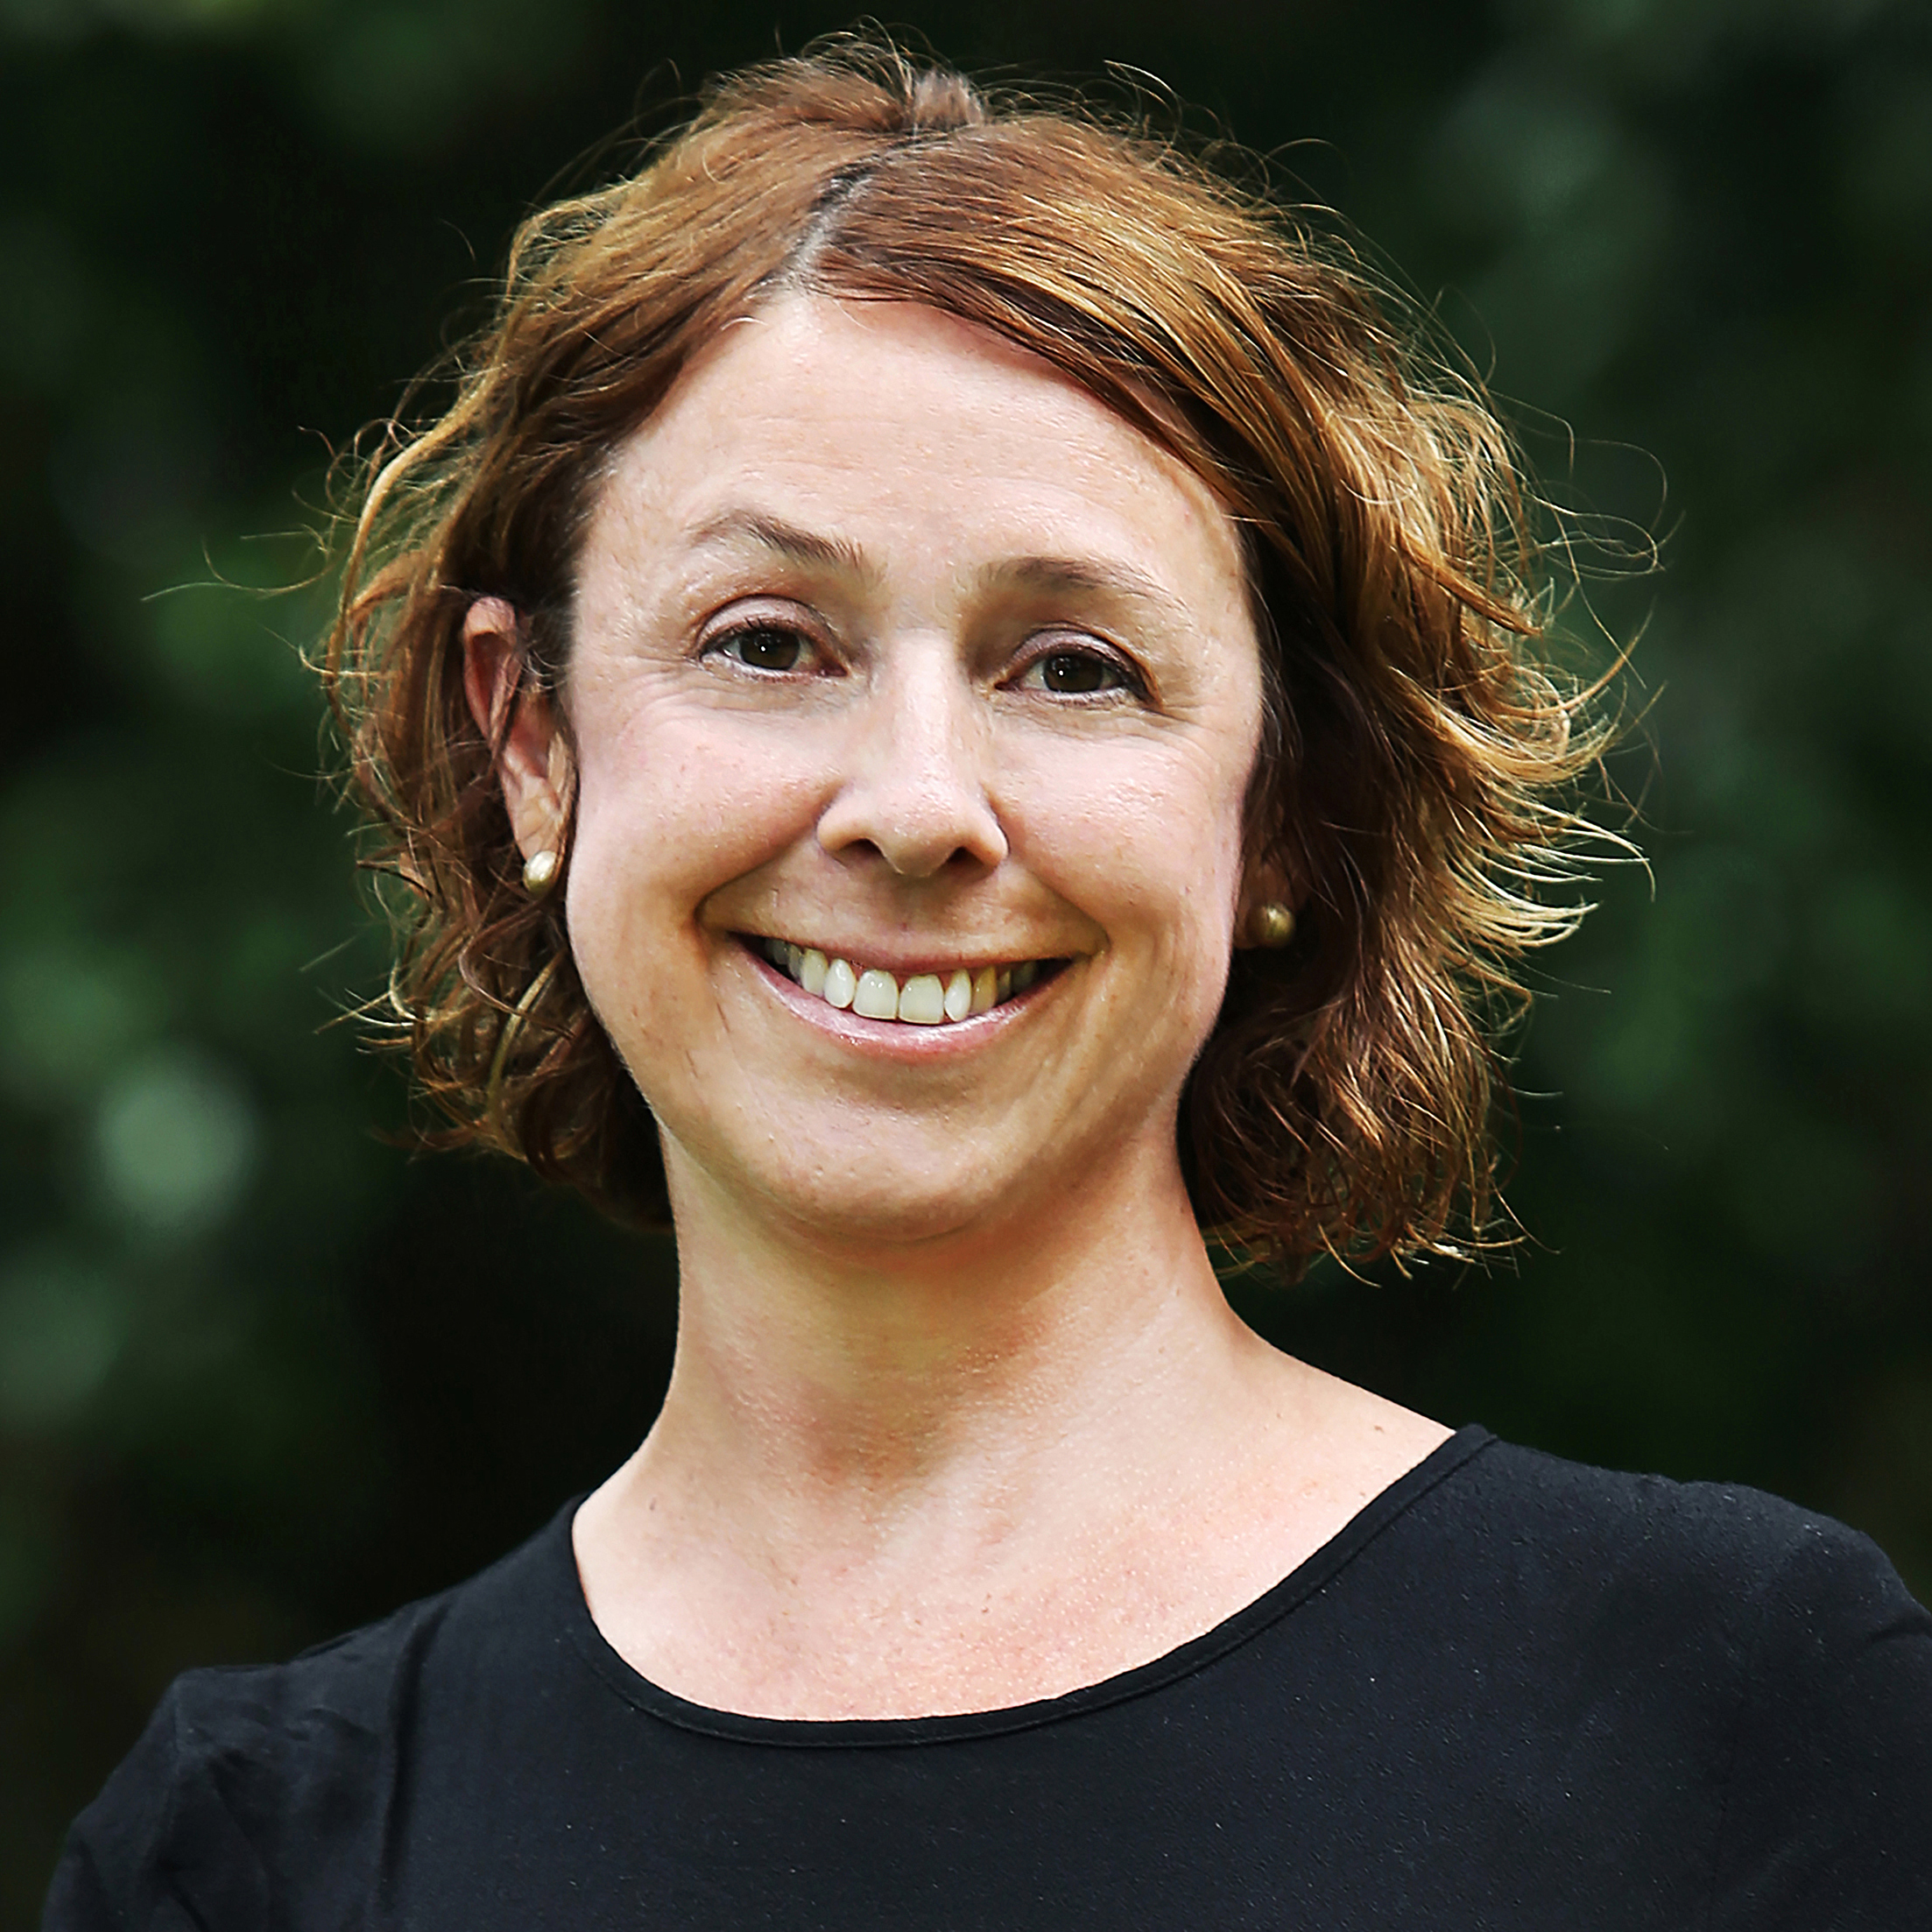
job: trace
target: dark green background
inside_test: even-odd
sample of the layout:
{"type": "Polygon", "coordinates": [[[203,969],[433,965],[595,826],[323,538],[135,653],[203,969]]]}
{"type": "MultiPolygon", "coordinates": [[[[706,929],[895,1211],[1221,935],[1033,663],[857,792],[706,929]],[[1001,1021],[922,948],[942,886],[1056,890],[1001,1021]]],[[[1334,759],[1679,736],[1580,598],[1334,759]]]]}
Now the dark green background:
{"type": "MultiPolygon", "coordinates": [[[[666,1370],[671,1289],[667,1253],[627,1245],[495,1166],[409,1161],[370,1132],[402,1117],[398,1082],[327,1019],[377,972],[336,812],[320,786],[319,703],[294,659],[320,603],[193,587],[299,576],[328,459],[476,306],[515,219],[601,135],[715,67],[798,45],[850,18],[814,6],[483,0],[0,0],[1,399],[0,716],[0,1927],[31,1923],[59,1836],[183,1665],[276,1655],[465,1574],[603,1472],[646,1427],[666,1370]]],[[[1932,1310],[1926,1275],[1932,739],[1932,20],[1924,6],[1864,0],[1287,0],[1273,5],[1081,4],[920,8],[912,21],[955,60],[1084,74],[1111,59],[1150,70],[1361,225],[1516,407],[1553,493],[1668,534],[1664,575],[1596,587],[1605,623],[1639,644],[1646,740],[1618,769],[1643,798],[1654,874],[1610,873],[1590,930],[1546,965],[1549,998],[1527,1042],[1517,1204],[1535,1239],[1502,1270],[1240,1291],[1244,1308],[1287,1343],[1419,1407],[1592,1460],[1761,1483],[1871,1529],[1922,1594],[1932,1590],[1932,1310]]]]}

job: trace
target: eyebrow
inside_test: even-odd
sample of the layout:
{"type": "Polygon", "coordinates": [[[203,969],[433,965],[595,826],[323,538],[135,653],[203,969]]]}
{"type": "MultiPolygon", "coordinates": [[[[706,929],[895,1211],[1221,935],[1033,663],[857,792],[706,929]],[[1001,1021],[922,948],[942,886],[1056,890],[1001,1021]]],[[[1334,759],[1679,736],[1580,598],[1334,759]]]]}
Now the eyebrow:
{"type": "Polygon", "coordinates": [[[791,561],[836,569],[864,578],[875,578],[878,572],[857,546],[846,540],[818,534],[758,511],[728,510],[709,519],[695,532],[694,542],[700,546],[748,540],[791,561]]]}
{"type": "Polygon", "coordinates": [[[1187,617],[1186,608],[1172,592],[1150,575],[1121,562],[1101,563],[1046,556],[1018,558],[992,567],[984,575],[994,585],[1047,593],[1070,593],[1118,597],[1153,606],[1169,616],[1187,617]]]}
{"type": "MultiPolygon", "coordinates": [[[[1153,607],[1170,617],[1187,618],[1187,607],[1154,578],[1125,563],[1095,561],[1034,554],[1007,560],[987,567],[980,575],[981,584],[990,589],[1118,597],[1153,607]]],[[[878,570],[857,544],[815,532],[762,512],[734,507],[710,518],[693,535],[698,546],[749,541],[793,562],[835,569],[866,581],[877,581],[878,570]]]]}

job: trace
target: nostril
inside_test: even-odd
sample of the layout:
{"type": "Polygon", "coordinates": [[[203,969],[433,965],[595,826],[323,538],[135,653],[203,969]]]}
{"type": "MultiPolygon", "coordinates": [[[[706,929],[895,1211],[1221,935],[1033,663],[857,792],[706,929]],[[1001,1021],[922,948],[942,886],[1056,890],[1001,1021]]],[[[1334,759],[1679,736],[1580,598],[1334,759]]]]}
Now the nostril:
{"type": "Polygon", "coordinates": [[[980,782],[978,765],[960,753],[956,746],[935,748],[930,742],[936,726],[931,719],[908,721],[901,713],[890,744],[869,743],[854,760],[822,813],[816,830],[821,847],[835,856],[876,853],[892,871],[905,878],[928,878],[954,864],[983,869],[997,865],[1005,856],[1006,843],[997,814],[980,782]]]}
{"type": "Polygon", "coordinates": [[[829,819],[820,826],[820,844],[836,857],[865,865],[878,863],[900,878],[924,879],[948,872],[978,874],[994,868],[1006,855],[1006,841],[989,813],[984,829],[951,824],[938,828],[910,824],[868,832],[854,830],[829,819]]]}

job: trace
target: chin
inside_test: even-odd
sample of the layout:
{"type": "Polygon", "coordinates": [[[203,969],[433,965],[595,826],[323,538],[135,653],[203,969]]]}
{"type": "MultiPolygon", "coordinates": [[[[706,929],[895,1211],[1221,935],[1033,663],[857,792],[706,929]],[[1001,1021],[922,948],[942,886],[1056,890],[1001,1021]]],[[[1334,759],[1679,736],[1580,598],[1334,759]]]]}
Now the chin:
{"type": "Polygon", "coordinates": [[[821,1173],[807,1187],[773,1188],[770,1196],[793,1226],[817,1246],[923,1246],[967,1237],[1011,1212],[1014,1190],[1010,1181],[971,1174],[911,1170],[900,1161],[859,1181],[856,1176],[843,1176],[834,1185],[821,1173]]]}
{"type": "Polygon", "coordinates": [[[692,1197],[676,1173],[684,1167],[716,1206],[722,1195],[732,1216],[762,1219],[783,1230],[785,1237],[819,1250],[931,1245],[965,1237],[1008,1219],[1037,1193],[1024,1174],[993,1168],[984,1159],[962,1158],[956,1147],[921,1159],[917,1137],[907,1135],[889,1150],[868,1143],[848,1144],[836,1160],[772,1162],[769,1159],[740,1161],[721,1148],[706,1150],[707,1159],[673,1145],[666,1135],[673,1202],[692,1197]]]}

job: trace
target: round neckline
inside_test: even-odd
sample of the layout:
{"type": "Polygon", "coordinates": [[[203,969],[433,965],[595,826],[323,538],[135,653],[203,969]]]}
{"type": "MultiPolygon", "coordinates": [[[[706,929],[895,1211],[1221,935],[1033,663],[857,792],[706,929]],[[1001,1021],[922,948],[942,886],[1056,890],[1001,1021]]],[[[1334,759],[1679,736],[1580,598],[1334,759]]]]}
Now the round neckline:
{"type": "Polygon", "coordinates": [[[611,1646],[592,1618],[576,1568],[570,1528],[584,1495],[565,1505],[547,1532],[554,1582],[563,1609],[566,1633],[589,1668],[622,1699],[638,1710],[691,1732],[745,1743],[791,1748],[840,1748],[937,1744],[988,1737],[1055,1724],[1157,1689],[1201,1668],[1246,1642],[1316,1593],[1420,1500],[1496,1440],[1479,1424],[1462,1428],[1366,1502],[1336,1534],[1265,1592],[1213,1626],[1152,1661],[1051,1697],[985,1710],[903,1717],[825,1719],[765,1717],[716,1709],[684,1699],[643,1675],[611,1646]]]}

